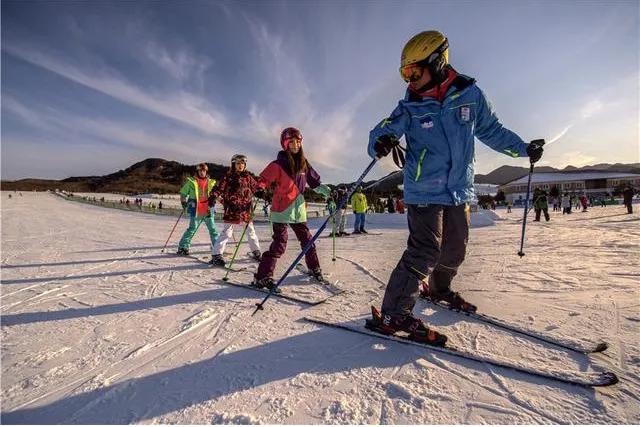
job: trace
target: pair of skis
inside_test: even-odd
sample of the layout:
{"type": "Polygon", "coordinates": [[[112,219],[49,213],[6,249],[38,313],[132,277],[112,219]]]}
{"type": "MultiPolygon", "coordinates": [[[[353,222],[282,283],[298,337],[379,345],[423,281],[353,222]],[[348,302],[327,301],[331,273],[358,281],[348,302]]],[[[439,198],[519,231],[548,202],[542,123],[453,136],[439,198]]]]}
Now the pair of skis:
{"type": "MultiPolygon", "coordinates": [[[[618,383],[618,378],[614,372],[586,372],[563,370],[546,370],[521,366],[511,362],[497,359],[490,356],[475,353],[449,345],[442,347],[433,346],[425,343],[417,342],[404,335],[386,335],[368,329],[364,326],[364,322],[352,321],[341,323],[330,322],[319,317],[306,316],[305,320],[317,324],[336,328],[401,343],[420,347],[440,353],[452,355],[466,359],[484,363],[494,366],[508,369],[538,377],[554,380],[569,384],[587,387],[595,387],[608,386],[618,383]]],[[[608,345],[604,342],[595,343],[591,345],[584,345],[573,342],[552,337],[536,332],[528,330],[484,314],[459,312],[461,315],[465,315],[479,321],[484,322],[508,331],[517,333],[556,346],[579,353],[586,354],[601,352],[607,349],[608,345]]],[[[455,312],[445,304],[428,300],[424,301],[439,308],[445,308],[455,312]]]]}
{"type": "Polygon", "coordinates": [[[474,361],[485,363],[496,367],[509,369],[514,371],[569,384],[590,387],[608,386],[618,383],[618,378],[613,372],[584,372],[564,370],[547,370],[531,368],[518,365],[514,363],[475,353],[448,345],[444,347],[438,347],[414,341],[405,336],[399,335],[386,335],[366,329],[362,322],[358,323],[351,322],[345,323],[334,323],[318,318],[306,316],[305,320],[317,324],[341,329],[399,343],[421,347],[430,351],[451,355],[474,361]]]}

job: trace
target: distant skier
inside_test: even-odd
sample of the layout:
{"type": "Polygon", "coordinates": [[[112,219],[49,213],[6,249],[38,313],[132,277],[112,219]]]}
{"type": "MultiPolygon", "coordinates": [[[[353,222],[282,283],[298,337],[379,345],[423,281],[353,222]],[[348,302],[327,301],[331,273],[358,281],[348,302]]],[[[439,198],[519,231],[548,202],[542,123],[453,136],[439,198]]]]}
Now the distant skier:
{"type": "Polygon", "coordinates": [[[624,190],[623,193],[623,201],[625,206],[626,206],[628,214],[632,214],[633,212],[633,205],[632,207],[634,193],[634,189],[629,185],[627,185],[624,190]]]}
{"type": "Polygon", "coordinates": [[[582,212],[587,212],[588,204],[588,200],[586,196],[584,194],[579,197],[580,204],[581,204],[583,209],[582,212]]]}
{"type": "Polygon", "coordinates": [[[535,212],[535,217],[534,221],[539,222],[542,211],[544,213],[545,221],[549,222],[550,218],[548,211],[548,204],[546,192],[539,188],[535,188],[533,195],[533,204],[535,212]]]}
{"type": "Polygon", "coordinates": [[[564,193],[564,194],[561,200],[562,213],[565,214],[571,214],[571,200],[568,194],[569,193],[564,193]]]}
{"type": "MultiPolygon", "coordinates": [[[[319,175],[313,168],[305,157],[302,144],[303,139],[302,134],[298,129],[290,127],[282,131],[280,141],[283,150],[278,153],[277,159],[269,164],[260,175],[260,183],[266,187],[275,186],[271,214],[271,218],[273,222],[273,240],[268,251],[264,252],[252,285],[259,288],[266,288],[270,289],[274,287],[273,275],[277,261],[284,253],[286,249],[288,237],[287,227],[291,227],[303,249],[310,242],[312,237],[306,223],[307,219],[306,205],[303,193],[307,185],[326,198],[330,193],[330,188],[321,183],[319,175]]],[[[322,272],[316,250],[313,244],[305,256],[307,268],[316,279],[323,280],[322,272]]]]}
{"type": "Polygon", "coordinates": [[[223,226],[219,237],[215,243],[211,263],[221,267],[225,266],[224,252],[227,244],[233,233],[234,227],[238,225],[242,227],[246,225],[249,245],[252,256],[255,260],[260,261],[261,253],[258,236],[255,231],[252,219],[253,211],[253,200],[254,194],[263,195],[257,180],[246,170],[247,156],[240,154],[236,154],[231,159],[231,164],[229,170],[216,187],[214,187],[209,198],[211,207],[215,204],[216,199],[220,199],[223,206],[223,226]]]}
{"type": "Polygon", "coordinates": [[[218,232],[215,225],[214,218],[210,209],[208,200],[212,189],[216,183],[215,179],[209,178],[208,173],[208,167],[205,162],[197,165],[195,176],[187,178],[187,180],[180,190],[180,199],[182,208],[187,210],[190,218],[189,226],[183,235],[179,243],[177,255],[189,255],[189,249],[191,245],[191,241],[200,224],[204,222],[208,230],[211,242],[211,249],[213,254],[213,248],[218,236],[218,232]]]}
{"type": "Polygon", "coordinates": [[[362,191],[362,187],[360,185],[353,194],[351,199],[351,203],[355,218],[354,226],[354,230],[351,234],[366,234],[365,225],[366,213],[368,206],[366,197],[362,191]]]}
{"type": "Polygon", "coordinates": [[[381,121],[370,133],[368,151],[371,157],[383,157],[395,150],[394,157],[399,159],[399,139],[404,135],[407,142],[404,170],[404,192],[409,230],[408,246],[389,279],[380,312],[372,306],[372,319],[367,321],[367,327],[387,335],[401,331],[408,332],[410,339],[435,345],[444,345],[446,337],[426,326],[422,321],[411,314],[423,283],[422,295],[436,301],[446,302],[452,308],[475,312],[475,307],[451,289],[451,282],[464,258],[469,234],[469,203],[474,199],[473,174],[474,136],[495,150],[513,157],[529,156],[531,162],[537,162],[542,156],[542,146],[534,143],[528,144],[499,122],[489,103],[472,78],[460,74],[448,64],[448,42],[445,36],[435,30],[416,34],[405,46],[401,58],[400,74],[408,84],[406,95],[389,117],[381,121]],[[430,276],[428,287],[423,280],[423,275],[430,276]]]}
{"type": "Polygon", "coordinates": [[[395,204],[393,199],[391,195],[388,198],[386,203],[388,212],[392,214],[395,213],[395,204]]]}

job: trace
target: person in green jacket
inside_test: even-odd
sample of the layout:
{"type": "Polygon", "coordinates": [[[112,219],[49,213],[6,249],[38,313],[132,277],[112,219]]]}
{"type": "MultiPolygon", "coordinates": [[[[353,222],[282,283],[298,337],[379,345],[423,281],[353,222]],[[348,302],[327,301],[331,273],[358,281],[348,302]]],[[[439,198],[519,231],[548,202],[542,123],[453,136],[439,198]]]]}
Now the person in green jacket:
{"type": "Polygon", "coordinates": [[[208,200],[212,189],[216,185],[216,180],[208,177],[208,167],[205,163],[201,163],[197,166],[195,176],[187,178],[187,180],[180,190],[180,198],[183,209],[186,209],[190,217],[190,222],[179,243],[177,255],[189,255],[189,249],[191,245],[191,241],[197,230],[200,224],[204,222],[208,229],[211,242],[212,256],[213,254],[213,248],[219,235],[214,222],[214,216],[211,211],[208,200]]]}
{"type": "Polygon", "coordinates": [[[364,227],[365,225],[365,219],[366,213],[368,206],[366,197],[362,191],[362,187],[360,185],[356,191],[353,195],[351,199],[352,208],[354,212],[355,218],[354,230],[352,234],[366,234],[367,232],[364,227]]]}
{"type": "Polygon", "coordinates": [[[548,203],[546,191],[542,190],[539,188],[535,188],[533,195],[533,201],[535,213],[535,220],[533,221],[539,222],[540,220],[541,212],[544,212],[545,220],[548,222],[550,218],[548,211],[548,203]]]}

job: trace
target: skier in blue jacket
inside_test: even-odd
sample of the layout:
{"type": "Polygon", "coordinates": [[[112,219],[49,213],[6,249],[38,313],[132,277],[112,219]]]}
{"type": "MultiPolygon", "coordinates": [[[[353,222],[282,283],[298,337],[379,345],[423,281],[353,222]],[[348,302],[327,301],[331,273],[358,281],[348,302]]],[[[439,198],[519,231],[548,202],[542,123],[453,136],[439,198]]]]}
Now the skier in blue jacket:
{"type": "Polygon", "coordinates": [[[477,309],[449,287],[465,257],[470,218],[469,204],[474,198],[474,136],[494,150],[515,157],[529,156],[532,163],[538,161],[542,155],[542,145],[525,143],[520,137],[500,123],[486,97],[476,84],[474,79],[458,73],[448,62],[448,42],[445,36],[437,31],[426,31],[418,34],[408,41],[402,52],[400,74],[408,84],[405,96],[388,118],[381,121],[370,133],[368,153],[371,157],[382,157],[392,153],[394,160],[401,167],[404,162],[404,200],[408,207],[409,238],[406,250],[390,276],[380,312],[372,306],[372,319],[367,321],[367,327],[386,334],[404,331],[413,339],[435,345],[444,345],[447,337],[429,328],[411,314],[418,295],[439,302],[445,302],[452,308],[473,312],[477,309]],[[406,150],[399,145],[399,138],[405,136],[406,150]]]}

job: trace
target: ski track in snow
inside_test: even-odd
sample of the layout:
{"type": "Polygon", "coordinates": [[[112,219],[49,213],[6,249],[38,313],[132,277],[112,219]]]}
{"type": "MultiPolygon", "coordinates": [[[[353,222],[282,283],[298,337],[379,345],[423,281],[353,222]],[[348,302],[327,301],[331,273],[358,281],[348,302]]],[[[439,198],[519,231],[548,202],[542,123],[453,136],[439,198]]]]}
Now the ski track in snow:
{"type": "MultiPolygon", "coordinates": [[[[638,340],[638,288],[638,214],[622,215],[623,207],[592,208],[589,212],[564,216],[553,213],[551,223],[528,223],[524,260],[516,257],[522,212],[496,212],[503,218],[495,225],[472,229],[467,258],[455,280],[455,288],[479,304],[489,315],[567,339],[607,339],[611,348],[603,354],[582,357],[466,319],[456,314],[417,305],[416,312],[462,347],[519,361],[528,366],[583,370],[616,368],[622,383],[604,389],[586,390],[455,358],[348,334],[298,321],[308,312],[322,310],[355,317],[367,312],[370,304],[380,304],[386,282],[379,277],[389,275],[406,246],[406,218],[401,215],[376,215],[368,225],[383,234],[336,240],[339,263],[331,262],[331,239],[316,242],[324,271],[348,291],[314,308],[273,298],[257,316],[250,315],[262,294],[222,284],[223,269],[211,269],[194,260],[170,255],[187,222],[181,221],[165,254],[159,252],[176,218],[138,214],[73,203],[40,192],[7,201],[2,192],[2,327],[1,334],[3,419],[11,421],[16,415],[34,423],[246,423],[407,424],[640,423],[640,358],[638,340]],[[47,219],[35,213],[43,210],[49,212],[47,219]],[[31,225],[26,231],[19,225],[25,221],[31,225]]],[[[281,274],[300,249],[293,238],[277,267],[276,275],[281,274]]],[[[209,254],[207,236],[201,232],[194,239],[194,254],[209,254]]],[[[262,243],[269,240],[268,224],[256,227],[262,243]]],[[[245,280],[252,271],[232,274],[245,280]]],[[[244,255],[238,257],[238,266],[247,262],[244,255]]],[[[310,220],[311,229],[320,221],[310,220]]]]}

